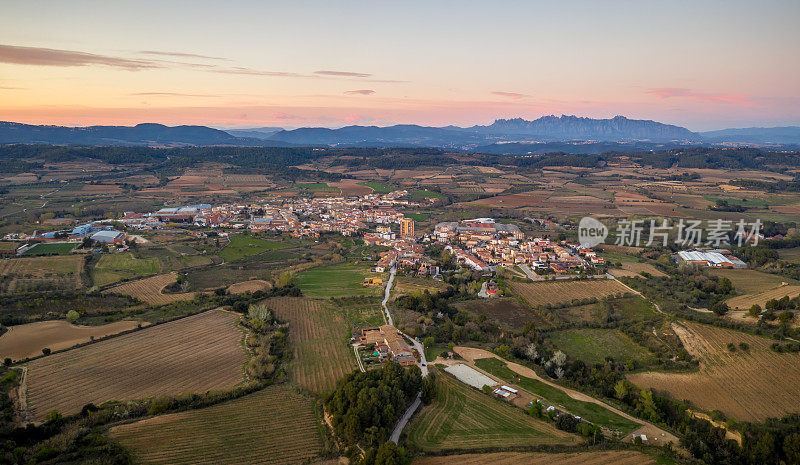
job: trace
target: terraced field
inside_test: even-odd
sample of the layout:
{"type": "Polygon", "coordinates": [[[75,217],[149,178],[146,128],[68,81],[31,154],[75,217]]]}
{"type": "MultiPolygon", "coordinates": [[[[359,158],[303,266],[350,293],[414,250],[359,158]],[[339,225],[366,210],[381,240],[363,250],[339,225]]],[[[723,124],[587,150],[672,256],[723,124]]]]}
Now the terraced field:
{"type": "Polygon", "coordinates": [[[191,392],[203,392],[210,389],[232,387],[242,379],[242,367],[246,358],[240,343],[243,334],[235,325],[238,316],[230,313],[213,310],[61,353],[55,354],[29,362],[26,380],[27,386],[28,413],[33,420],[40,420],[54,409],[65,415],[78,412],[85,404],[191,392]]]}
{"type": "Polygon", "coordinates": [[[437,389],[437,396],[434,403],[424,408],[410,426],[409,439],[424,450],[473,449],[486,447],[507,446],[560,445],[575,444],[579,439],[574,435],[558,430],[552,425],[533,418],[504,402],[492,398],[465,385],[445,374],[439,374],[436,379],[437,389]]]}
{"type": "Polygon", "coordinates": [[[760,293],[737,296],[727,300],[726,302],[729,307],[733,309],[740,309],[745,310],[749,309],[752,305],[756,304],[764,308],[768,300],[775,299],[780,299],[786,296],[793,298],[800,295],[800,285],[785,285],[760,293]]]}
{"type": "Polygon", "coordinates": [[[485,464],[500,465],[540,464],[557,465],[603,465],[612,463],[616,465],[642,465],[657,464],[652,458],[639,452],[631,451],[602,451],[598,452],[558,453],[506,452],[483,454],[462,454],[437,457],[428,457],[413,461],[411,465],[481,465],[485,464]]]}
{"type": "Polygon", "coordinates": [[[568,280],[549,282],[542,282],[526,283],[513,281],[509,282],[514,292],[522,297],[532,306],[567,303],[577,299],[600,298],[611,295],[622,294],[631,291],[615,280],[596,279],[594,280],[568,280]]]}
{"type": "Polygon", "coordinates": [[[266,300],[267,304],[275,313],[278,318],[289,322],[289,340],[293,348],[293,359],[290,363],[289,370],[292,378],[297,384],[310,391],[323,395],[332,391],[337,380],[357,368],[354,353],[346,343],[348,336],[348,326],[342,313],[325,301],[294,297],[283,297],[266,300]]]}
{"type": "Polygon", "coordinates": [[[672,325],[688,351],[700,360],[700,371],[695,373],[668,373],[648,372],[629,375],[629,380],[638,386],[668,391],[674,398],[690,400],[695,406],[705,410],[718,409],[739,421],[761,421],[769,417],[777,417],[792,413],[800,413],[800,354],[776,353],[768,349],[773,340],[732,330],[683,321],[680,326],[672,325]],[[749,344],[749,350],[743,351],[737,347],[742,342],[749,344]],[[728,342],[737,345],[736,352],[731,352],[727,347],[728,342]]]}
{"type": "Polygon", "coordinates": [[[304,463],[318,455],[322,448],[318,421],[315,417],[313,403],[286,385],[277,385],[241,398],[207,408],[160,416],[112,428],[110,434],[131,452],[137,462],[144,464],[269,464],[275,465],[304,463]]]}
{"type": "Polygon", "coordinates": [[[154,306],[163,305],[182,300],[190,300],[194,298],[197,293],[193,292],[166,294],[161,291],[167,286],[175,282],[177,278],[176,273],[168,273],[123,283],[106,289],[103,293],[110,293],[128,295],[154,306]]]}

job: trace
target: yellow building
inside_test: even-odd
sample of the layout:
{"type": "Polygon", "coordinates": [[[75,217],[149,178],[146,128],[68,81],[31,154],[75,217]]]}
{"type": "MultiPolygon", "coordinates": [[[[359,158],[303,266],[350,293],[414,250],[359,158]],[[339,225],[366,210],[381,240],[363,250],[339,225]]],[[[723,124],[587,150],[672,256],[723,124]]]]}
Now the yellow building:
{"type": "Polygon", "coordinates": [[[414,223],[413,219],[409,218],[405,218],[401,220],[400,227],[401,237],[414,237],[414,223]]]}

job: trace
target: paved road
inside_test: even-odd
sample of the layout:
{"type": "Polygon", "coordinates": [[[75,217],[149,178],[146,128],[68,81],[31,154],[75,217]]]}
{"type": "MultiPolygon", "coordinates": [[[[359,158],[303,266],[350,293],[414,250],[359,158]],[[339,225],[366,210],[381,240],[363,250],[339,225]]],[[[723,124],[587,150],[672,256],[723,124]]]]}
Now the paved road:
{"type": "Polygon", "coordinates": [[[543,279],[534,273],[533,273],[529,266],[526,264],[519,264],[518,267],[525,273],[528,278],[534,281],[539,281],[543,279]]]}
{"type": "MultiPolygon", "coordinates": [[[[414,400],[400,419],[395,426],[389,439],[397,444],[403,430],[415,412],[421,404],[421,390],[414,400]]],[[[420,360],[417,364],[421,370],[423,378],[428,375],[427,361],[425,357],[424,347],[420,341],[403,333],[398,330],[399,333],[407,338],[412,344],[420,356],[420,360]]],[[[389,311],[387,305],[396,274],[396,269],[394,266],[390,271],[390,277],[387,283],[382,308],[387,320],[388,324],[393,325],[393,320],[389,311]]]]}

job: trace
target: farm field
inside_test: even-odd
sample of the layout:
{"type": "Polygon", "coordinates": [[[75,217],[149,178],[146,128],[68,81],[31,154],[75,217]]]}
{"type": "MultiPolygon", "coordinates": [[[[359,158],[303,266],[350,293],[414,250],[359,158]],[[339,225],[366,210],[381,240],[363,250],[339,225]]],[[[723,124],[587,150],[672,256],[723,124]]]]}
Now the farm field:
{"type": "Polygon", "coordinates": [[[268,290],[273,286],[270,282],[262,280],[255,279],[253,280],[248,280],[233,284],[228,287],[227,291],[232,294],[242,294],[248,292],[255,292],[261,290],[268,290]]]}
{"type": "Polygon", "coordinates": [[[393,289],[393,295],[410,294],[417,291],[429,290],[432,294],[433,293],[443,290],[447,287],[447,284],[433,279],[405,276],[396,276],[393,289]]]}
{"type": "Polygon", "coordinates": [[[34,256],[57,255],[69,254],[78,244],[73,242],[67,243],[42,243],[34,245],[33,247],[25,251],[22,255],[25,256],[34,256]]]}
{"type": "Polygon", "coordinates": [[[622,268],[610,268],[609,273],[616,277],[628,276],[633,277],[638,277],[643,275],[640,273],[648,273],[653,276],[663,277],[667,275],[648,263],[643,263],[632,261],[625,261],[620,263],[622,264],[622,268]]]}
{"type": "MultiPolygon", "coordinates": [[[[297,275],[296,280],[304,295],[314,298],[323,298],[349,296],[365,296],[381,295],[383,291],[383,286],[369,287],[362,286],[363,279],[380,274],[371,272],[369,267],[365,265],[357,265],[346,263],[336,265],[312,268],[297,275]]],[[[380,276],[387,279],[386,276],[380,276]]]]}
{"type": "Polygon", "coordinates": [[[597,452],[560,453],[524,452],[505,452],[481,454],[463,454],[424,458],[413,461],[411,465],[482,465],[486,464],[499,465],[541,464],[554,465],[603,465],[612,463],[616,465],[655,465],[657,462],[647,455],[633,451],[599,451],[597,452]]]}
{"type": "Polygon", "coordinates": [[[690,401],[696,406],[705,410],[717,409],[739,421],[761,421],[769,417],[779,417],[793,412],[800,413],[800,405],[797,401],[800,396],[800,355],[789,353],[776,353],[768,349],[773,340],[732,330],[688,322],[672,325],[688,351],[700,360],[699,373],[668,373],[648,372],[629,375],[628,379],[639,386],[667,391],[677,399],[690,401]],[[737,345],[742,342],[749,344],[749,351],[742,351],[737,345]],[[734,343],[737,347],[736,352],[730,352],[727,343],[734,343]]]}
{"type": "Polygon", "coordinates": [[[81,274],[85,257],[81,255],[70,255],[66,256],[40,256],[0,260],[0,293],[27,292],[33,292],[43,290],[74,290],[82,287],[81,274]]]}
{"type": "Polygon", "coordinates": [[[626,433],[630,432],[638,428],[640,424],[619,415],[596,403],[574,399],[563,390],[546,383],[540,380],[520,375],[514,371],[500,358],[488,358],[476,359],[474,362],[477,367],[526,391],[542,399],[546,404],[550,404],[582,417],[599,426],[626,433]]]}
{"type": "Polygon", "coordinates": [[[130,252],[123,253],[103,254],[91,273],[94,285],[99,286],[107,285],[124,279],[128,279],[140,276],[155,274],[161,270],[157,259],[153,258],[141,259],[136,259],[130,252]]]}
{"type": "Polygon", "coordinates": [[[579,441],[576,436],[559,430],[550,424],[527,415],[523,411],[471,388],[444,374],[440,374],[436,378],[437,395],[435,402],[424,408],[409,427],[408,440],[424,450],[470,449],[502,446],[563,445],[575,444],[579,441]]]}
{"type": "Polygon", "coordinates": [[[187,300],[191,300],[197,294],[193,292],[168,294],[161,292],[165,287],[175,282],[177,278],[176,273],[168,273],[123,283],[109,288],[102,292],[128,295],[154,306],[163,305],[176,301],[187,300]]]}
{"type": "Polygon", "coordinates": [[[608,356],[618,362],[624,362],[632,360],[640,364],[649,364],[653,359],[651,353],[645,348],[639,345],[621,331],[614,329],[601,329],[584,328],[549,332],[547,337],[557,349],[561,350],[570,356],[591,364],[603,363],[608,356]]]}
{"type": "Polygon", "coordinates": [[[543,320],[543,316],[539,315],[517,299],[512,297],[501,297],[488,299],[470,300],[456,303],[454,307],[479,315],[484,315],[488,318],[501,324],[513,327],[521,327],[526,323],[531,321],[545,325],[550,323],[543,320]]]}
{"type": "Polygon", "coordinates": [[[531,306],[563,304],[576,300],[592,298],[601,298],[607,296],[628,293],[628,289],[615,280],[600,279],[578,281],[572,280],[526,283],[514,281],[509,282],[512,290],[526,300],[531,306]]]}
{"type": "Polygon", "coordinates": [[[237,317],[233,314],[214,310],[191,316],[86,346],[34,360],[28,363],[27,388],[28,414],[32,420],[40,420],[54,409],[65,415],[76,413],[88,402],[99,404],[107,401],[141,398],[162,395],[204,391],[212,389],[232,387],[242,380],[242,367],[246,358],[241,345],[242,334],[235,324],[237,317]]]}
{"type": "Polygon", "coordinates": [[[794,285],[800,284],[796,281],[788,278],[755,270],[745,269],[710,269],[709,272],[712,275],[727,278],[731,281],[736,291],[740,294],[756,294],[780,287],[782,282],[787,282],[794,285]]]}
{"type": "Polygon", "coordinates": [[[291,243],[264,239],[247,235],[240,234],[231,237],[231,242],[219,251],[219,256],[226,262],[230,262],[238,260],[248,256],[259,254],[267,251],[276,250],[289,247],[296,245],[291,243]]]}
{"type": "Polygon", "coordinates": [[[71,347],[77,344],[88,342],[91,337],[99,338],[136,328],[140,323],[136,321],[125,320],[99,326],[82,326],[74,325],[64,320],[50,320],[8,327],[8,331],[0,337],[0,358],[10,357],[14,360],[20,360],[27,357],[42,355],[42,348],[48,348],[54,351],[71,347]]]}
{"type": "Polygon", "coordinates": [[[349,333],[349,328],[342,313],[329,303],[325,301],[293,297],[279,297],[265,301],[269,308],[273,310],[278,318],[289,322],[289,341],[293,348],[293,359],[290,363],[289,371],[293,380],[302,387],[317,394],[324,395],[332,391],[337,380],[357,368],[352,348],[345,343],[349,333]]]}
{"type": "Polygon", "coordinates": [[[778,249],[779,256],[784,260],[795,263],[800,263],[800,247],[794,247],[796,248],[782,249],[778,249]]]}
{"type": "Polygon", "coordinates": [[[206,408],[159,416],[115,427],[110,430],[110,435],[130,451],[138,463],[147,464],[248,464],[261,463],[274,465],[304,463],[318,454],[322,448],[318,421],[315,417],[313,402],[284,384],[267,387],[263,390],[240,398],[206,408]]]}
{"type": "Polygon", "coordinates": [[[752,305],[757,304],[764,308],[767,301],[773,299],[780,299],[785,296],[792,298],[797,297],[800,293],[800,285],[788,285],[778,287],[774,289],[755,294],[750,294],[738,296],[731,298],[726,301],[727,305],[732,309],[738,309],[745,310],[749,309],[752,305]]]}

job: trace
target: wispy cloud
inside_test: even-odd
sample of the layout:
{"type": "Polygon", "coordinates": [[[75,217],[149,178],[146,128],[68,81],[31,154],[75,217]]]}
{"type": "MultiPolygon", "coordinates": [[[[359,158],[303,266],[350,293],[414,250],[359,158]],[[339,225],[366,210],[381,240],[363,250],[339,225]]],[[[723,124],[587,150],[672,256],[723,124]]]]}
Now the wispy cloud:
{"type": "Polygon", "coordinates": [[[320,70],[322,71],[315,71],[314,74],[319,75],[329,76],[348,77],[357,77],[362,78],[371,77],[373,74],[342,71],[320,70]]]}
{"type": "Polygon", "coordinates": [[[752,107],[756,106],[747,95],[742,94],[724,93],[709,93],[697,92],[687,88],[656,88],[645,91],[659,99],[680,98],[702,103],[725,104],[752,107]]]}
{"type": "Polygon", "coordinates": [[[521,99],[528,96],[528,95],[520,93],[513,92],[499,91],[494,91],[490,93],[493,95],[509,98],[515,100],[521,99]]]}
{"type": "Polygon", "coordinates": [[[189,53],[176,52],[154,51],[146,50],[144,51],[138,51],[139,54],[159,56],[170,57],[174,57],[193,58],[213,60],[226,61],[230,61],[229,59],[221,57],[217,57],[197,54],[189,53]]]}
{"type": "Polygon", "coordinates": [[[243,67],[234,67],[230,68],[215,68],[210,70],[218,73],[229,74],[248,75],[259,76],[282,77],[313,77],[310,76],[292,72],[259,70],[243,67]]]}
{"type": "Polygon", "coordinates": [[[67,67],[93,65],[100,65],[134,71],[164,67],[154,61],[146,60],[139,60],[81,52],[46,48],[5,45],[0,45],[0,63],[43,66],[56,66],[67,67]]]}
{"type": "Polygon", "coordinates": [[[375,93],[375,90],[367,89],[363,89],[361,90],[355,90],[345,91],[344,93],[348,95],[371,95],[375,93]]]}
{"type": "Polygon", "coordinates": [[[219,95],[205,94],[191,94],[187,93],[167,92],[141,92],[137,93],[132,93],[128,95],[135,96],[167,96],[190,97],[219,97],[219,95]]]}

